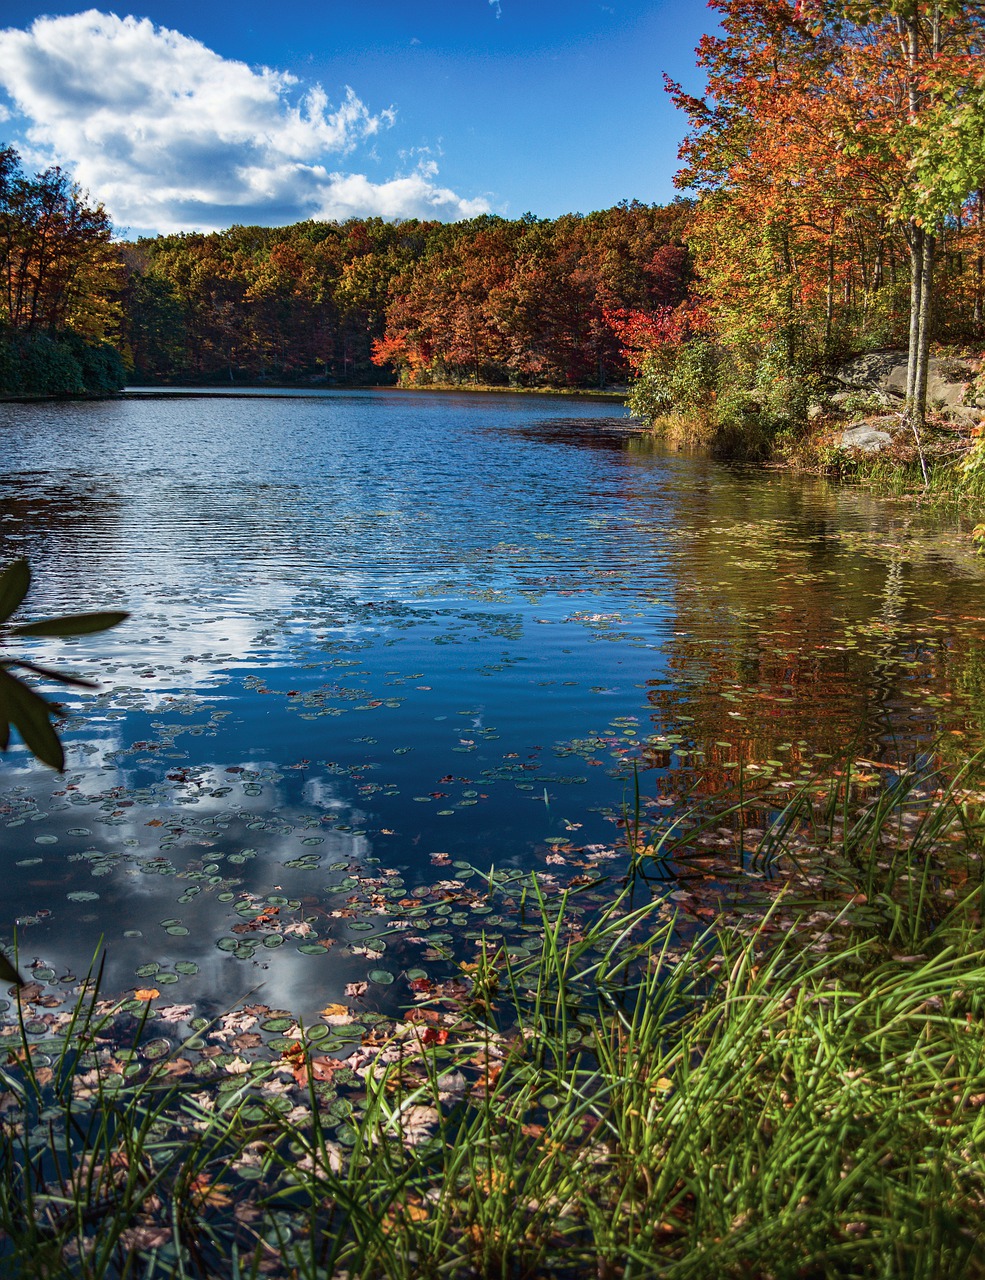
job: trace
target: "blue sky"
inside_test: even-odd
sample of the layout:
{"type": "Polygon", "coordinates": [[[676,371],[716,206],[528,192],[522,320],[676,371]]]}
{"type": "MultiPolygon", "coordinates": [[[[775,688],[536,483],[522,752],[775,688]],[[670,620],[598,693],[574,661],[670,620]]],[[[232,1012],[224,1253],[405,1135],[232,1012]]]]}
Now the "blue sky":
{"type": "Polygon", "coordinates": [[[662,89],[662,72],[700,90],[693,52],[701,33],[714,27],[714,15],[701,0],[407,0],[297,0],[200,3],[146,3],[132,9],[5,0],[0,22],[0,136],[18,146],[31,166],[59,161],[108,207],[118,227],[128,234],[355,215],[460,217],[483,211],[549,216],[610,206],[621,199],[669,201],[682,122],[662,89]]]}

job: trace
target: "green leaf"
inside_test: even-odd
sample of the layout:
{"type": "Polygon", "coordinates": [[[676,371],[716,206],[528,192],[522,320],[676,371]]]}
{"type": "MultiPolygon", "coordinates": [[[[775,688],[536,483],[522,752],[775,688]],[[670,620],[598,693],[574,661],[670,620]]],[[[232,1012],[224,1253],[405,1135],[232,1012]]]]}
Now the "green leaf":
{"type": "Polygon", "coordinates": [[[91,680],[55,670],[51,668],[22,659],[12,659],[0,662],[0,666],[9,667],[15,666],[23,668],[50,680],[72,686],[89,689],[95,689],[99,687],[97,683],[91,680]]]}
{"type": "Polygon", "coordinates": [[[24,559],[18,559],[7,566],[0,576],[0,623],[5,622],[21,604],[29,589],[31,577],[28,562],[24,559]]]}
{"type": "Polygon", "coordinates": [[[50,718],[55,712],[55,707],[7,671],[0,667],[0,719],[10,721],[19,732],[25,744],[36,758],[60,772],[64,767],[64,752],[57,734],[51,724],[50,718]]]}
{"type": "Polygon", "coordinates": [[[130,616],[127,612],[108,611],[70,615],[17,626],[10,628],[10,634],[24,636],[66,637],[92,633],[107,630],[118,625],[130,616]]]}
{"type": "Polygon", "coordinates": [[[12,982],[19,986],[24,986],[24,980],[19,974],[17,970],[4,953],[0,952],[0,980],[12,982]]]}

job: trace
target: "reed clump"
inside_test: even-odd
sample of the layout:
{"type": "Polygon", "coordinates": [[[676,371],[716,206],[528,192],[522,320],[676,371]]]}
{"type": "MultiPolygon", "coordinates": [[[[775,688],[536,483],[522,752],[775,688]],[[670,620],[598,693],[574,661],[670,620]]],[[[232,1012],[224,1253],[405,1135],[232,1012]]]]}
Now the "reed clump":
{"type": "Polygon", "coordinates": [[[89,991],[59,1038],[41,1050],[24,1023],[8,1041],[3,1122],[0,1268],[10,1275],[53,1277],[291,1276],[304,1280],[440,1277],[863,1277],[985,1276],[980,1226],[985,1198],[985,956],[981,921],[983,841],[980,808],[967,772],[945,784],[925,770],[901,774],[861,803],[844,778],[793,796],[743,863],[785,869],[783,888],[705,926],[667,918],[655,865],[687,848],[638,838],[632,872],[615,898],[569,928],[570,893],[549,900],[533,878],[526,899],[542,925],[540,950],[519,961],[491,940],[456,980],[391,1023],[375,1025],[346,1059],[319,1058],[303,1027],[294,1047],[214,1078],[191,1066],[194,1042],[148,1058],[136,1033],[131,1048],[109,1055],[105,1009],[89,991]]]}

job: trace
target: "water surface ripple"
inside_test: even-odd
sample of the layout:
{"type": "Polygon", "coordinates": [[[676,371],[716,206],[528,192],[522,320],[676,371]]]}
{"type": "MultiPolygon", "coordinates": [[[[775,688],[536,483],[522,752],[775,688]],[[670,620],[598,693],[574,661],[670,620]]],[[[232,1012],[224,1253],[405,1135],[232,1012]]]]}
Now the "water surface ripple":
{"type": "MultiPolygon", "coordinates": [[[[164,980],[184,999],[222,1006],[262,982],[267,1000],[302,1012],[319,1006],[383,962],[397,979],[442,957],[441,929],[410,942],[387,932],[379,904],[450,878],[464,886],[491,867],[598,875],[622,866],[621,810],[636,765],[646,805],[672,814],[691,787],[728,787],[739,763],[793,783],[847,746],[876,761],[923,750],[943,732],[958,753],[981,741],[984,701],[982,569],[959,532],[895,505],[818,480],[727,469],[707,459],[665,452],[610,401],[372,391],[238,396],[138,395],[105,403],[0,405],[0,561],[26,554],[36,575],[27,613],[124,606],[133,621],[102,638],[32,644],[32,655],[100,678],[100,693],[70,700],[67,776],[58,780],[15,747],[2,762],[0,820],[7,889],[2,934],[18,919],[21,951],[54,980],[82,970],[102,937],[113,990],[164,980]],[[265,933],[236,928],[275,906],[265,933]]],[[[449,903],[449,929],[476,944],[479,917],[449,903]]]]}

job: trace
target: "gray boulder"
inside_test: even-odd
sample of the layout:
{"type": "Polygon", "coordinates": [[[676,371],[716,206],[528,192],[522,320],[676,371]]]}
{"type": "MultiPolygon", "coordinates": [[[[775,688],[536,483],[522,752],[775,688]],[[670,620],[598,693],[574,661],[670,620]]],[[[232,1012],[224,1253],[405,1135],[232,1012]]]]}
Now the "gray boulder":
{"type": "Polygon", "coordinates": [[[890,377],[901,364],[904,371],[904,388],[907,353],[901,350],[890,351],[874,352],[856,357],[842,365],[834,371],[833,376],[836,382],[848,389],[868,391],[890,391],[890,377]]]}
{"type": "Polygon", "coordinates": [[[892,443],[893,437],[889,432],[869,425],[859,424],[848,428],[843,431],[839,447],[857,449],[867,453],[877,453],[892,443]]]}

